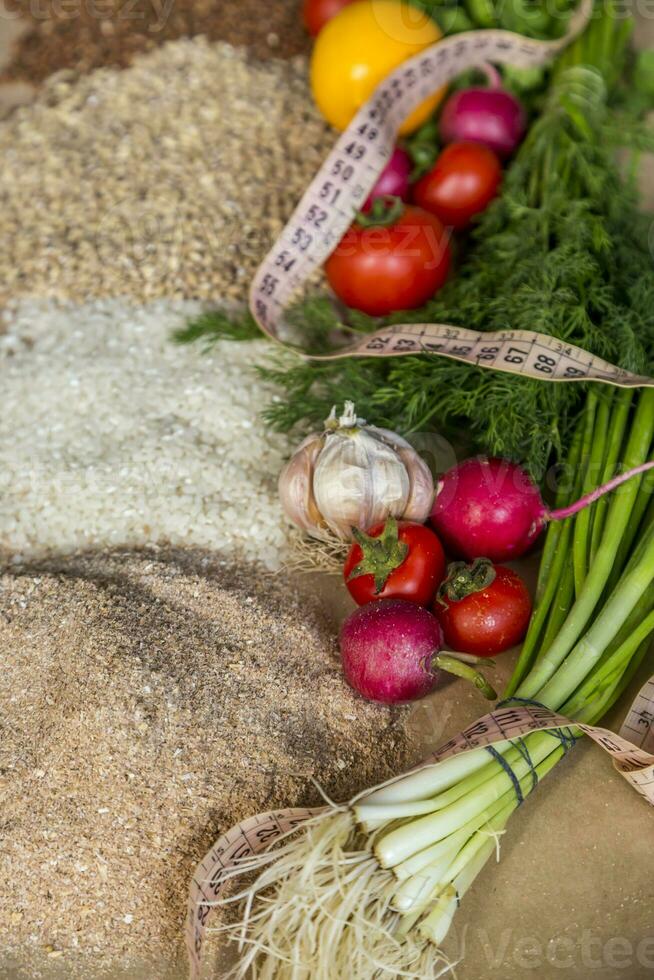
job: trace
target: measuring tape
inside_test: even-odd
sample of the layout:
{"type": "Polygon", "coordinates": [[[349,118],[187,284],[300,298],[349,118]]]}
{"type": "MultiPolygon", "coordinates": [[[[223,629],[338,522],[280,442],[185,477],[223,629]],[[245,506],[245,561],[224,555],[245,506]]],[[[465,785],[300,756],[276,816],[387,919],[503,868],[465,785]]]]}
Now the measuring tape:
{"type": "MultiPolygon", "coordinates": [[[[616,769],[650,804],[654,806],[654,676],[639,692],[618,734],[599,727],[576,724],[563,716],[544,708],[533,706],[503,707],[483,717],[445,744],[417,768],[428,766],[454,755],[509,739],[521,738],[533,732],[565,728],[577,728],[587,735],[611,756],[616,769]]],[[[185,938],[189,957],[191,980],[199,980],[201,973],[201,958],[208,920],[214,907],[224,895],[239,866],[246,872],[248,859],[268,848],[282,836],[291,832],[310,818],[327,812],[328,807],[300,808],[274,811],[252,817],[235,826],[218,840],[197,867],[190,890],[185,938]]]]}
{"type": "MultiPolygon", "coordinates": [[[[424,100],[463,71],[490,62],[527,68],[546,64],[586,26],[592,10],[592,0],[583,0],[563,39],[542,42],[501,30],[482,30],[453,35],[407,60],[382,82],[342,134],[254,277],[249,296],[250,311],[264,334],[283,344],[284,313],[300,288],[335,249],[391,156],[400,124],[424,100]]],[[[381,357],[428,353],[515,374],[554,381],[597,381],[623,387],[654,386],[654,379],[634,375],[579,348],[537,332],[507,330],[484,334],[448,324],[399,324],[383,328],[334,353],[318,356],[304,355],[315,361],[350,357],[381,357]]]]}

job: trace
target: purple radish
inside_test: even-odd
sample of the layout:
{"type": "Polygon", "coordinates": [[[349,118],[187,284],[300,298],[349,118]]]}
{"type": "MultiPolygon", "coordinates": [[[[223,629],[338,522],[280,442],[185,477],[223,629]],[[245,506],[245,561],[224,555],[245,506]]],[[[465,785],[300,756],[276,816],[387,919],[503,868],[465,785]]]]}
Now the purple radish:
{"type": "Polygon", "coordinates": [[[439,132],[444,143],[469,141],[483,144],[503,158],[510,156],[522,140],[526,127],[526,114],[521,104],[513,95],[501,88],[499,73],[489,65],[484,68],[489,79],[489,87],[473,87],[456,92],[447,101],[442,110],[439,122],[439,132]]]}
{"type": "Polygon", "coordinates": [[[564,519],[571,516],[628,480],[654,467],[654,461],[643,464],[617,476],[571,505],[557,510],[549,510],[543,502],[540,492],[527,473],[518,465],[501,458],[476,457],[467,460],[446,472],[439,480],[430,520],[449,553],[470,560],[483,556],[494,562],[501,562],[517,558],[528,551],[549,521],[564,519]]]}
{"type": "Polygon", "coordinates": [[[409,179],[412,168],[412,161],[408,154],[400,148],[396,147],[364,204],[362,211],[367,212],[370,208],[374,200],[383,197],[393,196],[398,197],[405,201],[409,201],[410,184],[409,179]]]}
{"type": "Polygon", "coordinates": [[[443,685],[452,673],[472,681],[490,700],[497,696],[481,674],[457,657],[441,653],[443,642],[443,633],[436,617],[424,608],[406,600],[394,599],[377,601],[360,607],[346,620],[341,629],[340,644],[344,674],[349,684],[366,699],[386,703],[398,703],[417,700],[443,685]]]}

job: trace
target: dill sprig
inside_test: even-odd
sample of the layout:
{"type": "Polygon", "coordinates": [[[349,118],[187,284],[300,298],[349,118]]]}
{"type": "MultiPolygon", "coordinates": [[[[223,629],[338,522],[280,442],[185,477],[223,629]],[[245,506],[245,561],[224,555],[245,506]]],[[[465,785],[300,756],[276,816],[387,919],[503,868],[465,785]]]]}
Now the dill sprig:
{"type": "Polygon", "coordinates": [[[210,349],[218,339],[241,341],[261,339],[261,331],[248,310],[234,315],[220,309],[201,314],[192,320],[184,327],[173,333],[173,341],[182,344],[199,342],[206,349],[210,349]]]}

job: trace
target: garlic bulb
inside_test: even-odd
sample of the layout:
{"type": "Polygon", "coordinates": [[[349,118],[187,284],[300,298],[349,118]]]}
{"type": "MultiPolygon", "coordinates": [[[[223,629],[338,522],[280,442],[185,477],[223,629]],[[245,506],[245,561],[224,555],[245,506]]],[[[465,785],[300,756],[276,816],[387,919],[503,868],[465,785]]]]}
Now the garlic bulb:
{"type": "Polygon", "coordinates": [[[407,441],[391,431],[375,427],[356,417],[353,402],[346,402],[343,415],[337,419],[335,406],[326,421],[324,433],[309,435],[298,448],[280,475],[279,490],[284,511],[293,522],[315,536],[321,537],[327,529],[342,539],[350,538],[352,526],[365,529],[390,516],[423,522],[429,514],[434,495],[433,480],[428,467],[407,441]]]}

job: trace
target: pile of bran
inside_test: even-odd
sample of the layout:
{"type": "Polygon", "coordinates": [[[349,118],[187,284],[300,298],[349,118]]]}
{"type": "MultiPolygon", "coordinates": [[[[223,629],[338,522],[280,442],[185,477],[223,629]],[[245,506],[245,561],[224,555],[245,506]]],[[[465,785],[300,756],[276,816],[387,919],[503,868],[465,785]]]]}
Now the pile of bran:
{"type": "Polygon", "coordinates": [[[282,228],[331,145],[333,136],[312,105],[304,59],[251,64],[243,51],[197,38],[172,42],[140,58],[125,71],[102,69],[80,78],[55,75],[45,85],[34,104],[18,110],[0,126],[0,236],[12,245],[0,255],[0,304],[24,296],[84,302],[96,297],[127,297],[142,302],[156,298],[209,300],[218,303],[244,300],[254,271],[282,228]]]}
{"type": "Polygon", "coordinates": [[[71,971],[85,953],[111,962],[130,958],[168,961],[181,951],[186,894],[195,865],[220,833],[243,817],[275,806],[319,803],[310,775],[338,800],[405,768],[411,753],[405,710],[370,704],[355,696],[342,679],[333,630],[316,604],[283,575],[269,576],[253,565],[238,565],[201,552],[108,552],[62,559],[5,573],[0,579],[1,739],[0,949],[44,948],[70,958],[71,971]]]}

